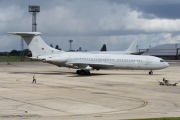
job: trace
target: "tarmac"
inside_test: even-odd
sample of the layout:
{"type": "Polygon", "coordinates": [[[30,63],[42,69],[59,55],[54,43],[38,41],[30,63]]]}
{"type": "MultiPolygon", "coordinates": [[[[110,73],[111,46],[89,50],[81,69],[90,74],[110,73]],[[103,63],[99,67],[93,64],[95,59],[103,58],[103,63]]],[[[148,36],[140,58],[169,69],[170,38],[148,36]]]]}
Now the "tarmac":
{"type": "Polygon", "coordinates": [[[180,83],[176,86],[160,86],[156,80],[162,81],[163,77],[174,83],[179,81],[180,71],[179,67],[180,63],[173,62],[168,68],[160,70],[154,71],[152,76],[147,73],[150,71],[126,70],[107,70],[91,71],[91,75],[87,76],[82,76],[75,74],[76,70],[74,69],[62,68],[42,62],[14,62],[9,65],[3,61],[0,65],[0,120],[72,120],[119,120],[124,119],[145,118],[168,117],[180,117],[180,83]],[[33,75],[36,75],[37,83],[32,83],[33,75]]]}

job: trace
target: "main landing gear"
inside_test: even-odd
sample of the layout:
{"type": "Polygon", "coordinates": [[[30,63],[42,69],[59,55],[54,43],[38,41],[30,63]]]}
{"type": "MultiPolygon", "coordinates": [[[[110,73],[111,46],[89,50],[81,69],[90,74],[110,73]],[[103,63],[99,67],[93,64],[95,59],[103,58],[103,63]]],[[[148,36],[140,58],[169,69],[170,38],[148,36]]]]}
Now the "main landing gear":
{"type": "Polygon", "coordinates": [[[149,71],[149,75],[153,75],[153,71],[151,71],[153,70],[149,71]]]}
{"type": "Polygon", "coordinates": [[[90,71],[88,70],[78,70],[77,69],[76,74],[83,75],[90,75],[90,71]]]}

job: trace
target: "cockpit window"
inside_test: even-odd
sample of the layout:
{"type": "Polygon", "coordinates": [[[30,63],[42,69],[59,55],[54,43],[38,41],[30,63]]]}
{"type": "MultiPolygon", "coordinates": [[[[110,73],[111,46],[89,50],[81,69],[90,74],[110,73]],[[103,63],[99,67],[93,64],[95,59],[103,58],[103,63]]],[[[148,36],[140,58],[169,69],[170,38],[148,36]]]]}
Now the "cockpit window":
{"type": "Polygon", "coordinates": [[[160,60],[160,62],[165,62],[165,60],[160,60]]]}

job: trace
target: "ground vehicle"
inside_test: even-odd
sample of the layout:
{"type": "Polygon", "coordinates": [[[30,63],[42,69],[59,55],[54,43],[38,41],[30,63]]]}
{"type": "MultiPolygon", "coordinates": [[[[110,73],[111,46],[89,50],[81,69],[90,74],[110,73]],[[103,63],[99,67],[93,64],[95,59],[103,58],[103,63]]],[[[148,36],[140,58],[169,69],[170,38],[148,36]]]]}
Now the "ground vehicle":
{"type": "Polygon", "coordinates": [[[176,86],[180,81],[177,82],[172,84],[168,81],[170,80],[164,80],[163,78],[163,82],[162,82],[158,80],[157,80],[159,83],[159,85],[166,86],[176,86]]]}

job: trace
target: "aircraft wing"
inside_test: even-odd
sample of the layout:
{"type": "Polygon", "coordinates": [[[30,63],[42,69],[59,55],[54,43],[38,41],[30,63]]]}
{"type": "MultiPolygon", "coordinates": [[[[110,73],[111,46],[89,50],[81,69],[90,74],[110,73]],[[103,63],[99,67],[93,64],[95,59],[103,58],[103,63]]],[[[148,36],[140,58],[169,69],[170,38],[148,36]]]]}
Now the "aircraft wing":
{"type": "Polygon", "coordinates": [[[96,69],[107,69],[113,67],[114,65],[109,63],[103,62],[89,62],[83,61],[85,62],[80,61],[82,62],[78,61],[80,62],[76,61],[72,61],[65,63],[73,66],[76,66],[80,69],[91,69],[89,68],[96,69]]]}

